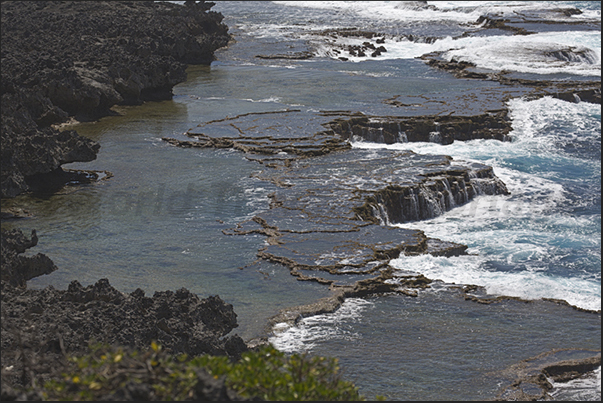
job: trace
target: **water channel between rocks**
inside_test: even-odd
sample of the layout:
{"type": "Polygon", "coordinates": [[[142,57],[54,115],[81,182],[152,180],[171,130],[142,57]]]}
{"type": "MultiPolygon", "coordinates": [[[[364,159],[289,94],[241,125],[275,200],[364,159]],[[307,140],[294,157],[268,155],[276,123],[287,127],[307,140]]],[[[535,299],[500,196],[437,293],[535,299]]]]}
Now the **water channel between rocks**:
{"type": "MultiPolygon", "coordinates": [[[[21,196],[14,201],[34,216],[17,224],[25,233],[35,228],[40,240],[33,253],[46,253],[61,270],[28,282],[33,289],[51,285],[63,289],[74,279],[87,286],[104,277],[124,293],[140,287],[148,293],[185,287],[203,297],[216,294],[235,307],[240,327],[234,330],[246,340],[265,335],[267,321],[282,309],[313,303],[332,294],[327,285],[345,286],[377,275],[383,266],[401,253],[463,254],[464,246],[431,239],[418,230],[393,227],[388,224],[432,217],[481,195],[504,195],[508,192],[489,167],[475,162],[453,161],[447,156],[417,154],[410,151],[351,149],[343,137],[330,122],[351,121],[355,112],[320,112],[320,107],[337,103],[327,99],[310,108],[275,99],[255,85],[267,72],[219,64],[189,69],[189,80],[174,89],[174,100],[115,109],[123,115],[75,126],[79,133],[102,143],[97,161],[72,165],[65,168],[109,171],[114,176],[88,186],[68,187],[53,196],[21,196]],[[405,198],[423,203],[423,209],[395,210],[393,201],[405,198]],[[245,84],[242,95],[233,98],[233,87],[245,84]],[[267,153],[246,152],[250,146],[271,150],[267,153]],[[321,280],[300,282],[298,278],[321,280]],[[211,139],[228,139],[224,144],[211,139]]],[[[397,330],[379,328],[364,321],[360,327],[347,331],[345,320],[354,322],[354,315],[332,326],[349,350],[350,344],[362,346],[355,362],[350,349],[341,363],[349,366],[348,374],[358,379],[363,356],[397,348],[396,371],[419,393],[428,378],[444,382],[445,366],[467,372],[467,387],[485,398],[495,392],[488,376],[501,380],[503,375],[486,375],[546,350],[576,346],[585,349],[600,349],[600,339],[591,337],[601,318],[549,302],[530,304],[512,301],[491,305],[477,304],[435,285],[427,290],[380,298],[369,308],[380,310],[380,319],[389,317],[397,330]],[[465,331],[446,331],[449,345],[477,345],[459,352],[461,364],[453,362],[435,334],[445,328],[440,319],[459,316],[458,330],[484,317],[489,322],[474,341],[465,331]],[[418,356],[409,357],[413,339],[428,338],[418,356]],[[506,339],[500,334],[519,328],[523,331],[510,337],[505,349],[491,348],[506,339]],[[439,365],[438,374],[415,372],[417,365],[425,369],[439,365]],[[562,316],[571,316],[571,327],[558,322],[562,316]],[[422,306],[419,314],[412,314],[415,306],[422,306]],[[370,344],[357,344],[356,340],[364,339],[370,344]]],[[[375,379],[361,390],[370,395],[401,387],[382,385],[375,379]]],[[[392,113],[393,107],[382,104],[368,107],[382,116],[392,113]]],[[[370,360],[371,375],[379,379],[380,360],[370,360]]],[[[287,69],[276,69],[269,74],[275,80],[289,76],[287,69]]],[[[313,351],[328,355],[334,344],[319,348],[313,351]]],[[[416,280],[419,273],[410,271],[407,278],[416,280]]],[[[400,398],[396,391],[389,398],[400,398]]]]}
{"type": "MultiPolygon", "coordinates": [[[[265,235],[228,236],[238,223],[247,222],[262,210],[274,215],[278,210],[268,210],[271,192],[289,192],[267,175],[274,175],[250,156],[233,149],[199,149],[183,150],[161,141],[162,137],[189,139],[182,134],[201,124],[233,116],[249,114],[247,120],[259,120],[264,130],[283,136],[278,130],[300,136],[326,129],[319,124],[331,121],[337,116],[319,116],[312,110],[271,114],[292,108],[277,102],[251,102],[259,89],[250,81],[248,85],[249,99],[230,98],[233,84],[262,78],[256,69],[244,70],[236,66],[190,67],[188,81],[175,87],[173,100],[147,103],[141,106],[114,108],[122,115],[102,118],[99,122],[83,123],[75,126],[79,133],[100,142],[102,147],[97,159],[90,163],[71,164],[65,168],[108,171],[114,176],[90,186],[70,187],[52,196],[22,196],[13,201],[34,216],[17,224],[26,232],[36,228],[40,241],[34,252],[47,253],[62,270],[30,281],[29,287],[38,288],[49,284],[62,289],[75,279],[86,285],[105,277],[120,290],[128,292],[140,287],[148,293],[185,287],[201,296],[217,294],[233,305],[239,317],[240,328],[235,330],[247,339],[263,333],[266,320],[283,308],[309,303],[329,295],[327,286],[311,282],[299,282],[281,265],[257,259],[257,251],[266,245],[265,235]]],[[[348,193],[353,189],[369,185],[362,182],[363,172],[347,176],[346,156],[360,152],[333,153],[335,159],[322,175],[330,176],[334,170],[341,173],[332,177],[346,178],[348,197],[354,196],[362,204],[361,195],[348,193]]],[[[354,219],[350,207],[333,196],[321,208],[338,204],[345,214],[346,225],[361,228],[362,222],[354,219]]],[[[303,219],[289,229],[295,230],[307,224],[303,219]]],[[[311,168],[313,164],[311,158],[298,163],[311,168]]],[[[286,78],[290,73],[284,68],[279,74],[286,78]]],[[[436,164],[448,164],[447,159],[437,159],[436,164]]],[[[383,157],[396,161],[396,153],[383,157]]],[[[383,184],[390,180],[385,176],[378,180],[383,184]]],[[[414,156],[420,165],[422,156],[414,156]]],[[[433,163],[428,156],[425,165],[433,163]]]]}

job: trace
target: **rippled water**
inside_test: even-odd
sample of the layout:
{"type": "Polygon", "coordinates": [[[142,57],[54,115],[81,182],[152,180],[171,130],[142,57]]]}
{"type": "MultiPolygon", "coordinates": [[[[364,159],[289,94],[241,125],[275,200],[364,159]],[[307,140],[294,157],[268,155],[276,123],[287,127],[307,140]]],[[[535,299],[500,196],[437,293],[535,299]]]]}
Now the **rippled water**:
{"type": "MultiPolygon", "coordinates": [[[[422,154],[446,154],[458,161],[476,161],[490,165],[511,191],[510,196],[483,196],[431,220],[403,224],[407,228],[419,228],[430,236],[469,245],[470,255],[453,258],[422,256],[400,258],[391,263],[403,273],[417,272],[439,281],[415,298],[393,295],[349,300],[335,313],[304,318],[297,327],[277,326],[271,341],[283,351],[305,351],[339,358],[343,372],[369,397],[379,394],[394,400],[477,400],[493,398],[500,387],[511,381],[503,370],[517,362],[555,348],[600,349],[600,316],[541,301],[484,305],[465,300],[451,284],[477,284],[495,295],[511,295],[528,299],[557,298],[586,309],[600,309],[600,106],[544,98],[538,100],[514,99],[501,103],[488,95],[501,91],[497,82],[456,79],[413,58],[427,52],[450,50],[450,57],[466,58],[485,68],[508,68],[525,77],[600,79],[600,32],[574,27],[528,36],[530,46],[572,45],[590,48],[598,60],[562,64],[540,60],[489,57],[493,49],[519,45],[507,31],[453,40],[467,30],[479,31],[469,25],[486,12],[527,14],[553,7],[547,2],[529,2],[511,7],[505,2],[437,2],[438,10],[411,10],[396,2],[331,2],[220,2],[212,9],[222,12],[237,41],[219,52],[213,65],[188,68],[188,81],[175,87],[173,100],[116,109],[122,114],[75,126],[78,132],[101,143],[101,152],[93,163],[72,164],[67,168],[107,170],[114,176],[92,185],[64,189],[60,194],[28,196],[2,201],[3,207],[18,203],[35,217],[1,225],[37,231],[40,243],[27,253],[47,253],[60,270],[29,282],[32,289],[51,285],[64,290],[72,279],[89,285],[104,277],[125,293],[140,287],[148,293],[185,287],[203,297],[217,294],[234,307],[240,326],[234,331],[246,339],[265,335],[266,320],[284,308],[309,303],[330,294],[324,285],[297,281],[284,266],[257,260],[256,253],[265,243],[264,235],[230,236],[222,232],[268,208],[268,197],[275,185],[255,177],[265,168],[234,150],[175,148],[160,140],[164,137],[189,139],[182,134],[189,129],[206,130],[202,123],[245,113],[295,109],[308,118],[320,110],[347,110],[382,116],[433,114],[446,111],[448,101],[467,98],[466,113],[492,102],[493,108],[509,107],[514,124],[510,142],[478,140],[444,146],[435,143],[353,144],[356,148],[409,149],[422,154]],[[339,61],[326,37],[314,34],[323,29],[353,27],[396,35],[413,34],[440,38],[430,43],[391,40],[388,57],[339,61]],[[320,56],[306,60],[261,59],[254,56],[310,50],[320,56]],[[422,106],[399,109],[382,101],[398,94],[422,106]]],[[[600,399],[600,371],[572,385],[555,385],[556,399],[600,399]]],[[[558,19],[600,20],[600,6],[575,4],[585,10],[583,15],[558,19]]],[[[257,115],[263,125],[280,123],[277,115],[257,115]]],[[[523,57],[533,51],[523,41],[523,57]]]]}

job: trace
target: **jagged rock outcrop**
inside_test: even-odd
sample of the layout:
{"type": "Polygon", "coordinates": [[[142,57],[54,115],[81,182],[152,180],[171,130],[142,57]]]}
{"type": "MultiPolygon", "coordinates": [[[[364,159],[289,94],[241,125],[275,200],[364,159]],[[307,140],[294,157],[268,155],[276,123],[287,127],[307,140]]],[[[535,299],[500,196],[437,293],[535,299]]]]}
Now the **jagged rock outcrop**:
{"type": "Polygon", "coordinates": [[[41,378],[50,373],[58,362],[64,359],[65,355],[85,352],[90,343],[99,342],[145,350],[156,340],[167,351],[175,354],[185,353],[191,356],[204,354],[223,355],[238,358],[249,346],[237,335],[226,336],[238,326],[232,305],[225,303],[218,295],[202,299],[185,289],[157,292],[151,297],[145,296],[144,290],[138,289],[128,294],[113,288],[105,278],[85,287],[74,280],[65,291],[57,290],[50,286],[41,290],[26,289],[26,281],[42,274],[48,274],[57,268],[46,255],[40,254],[33,257],[24,257],[19,254],[37,244],[35,230],[29,240],[20,230],[2,231],[2,261],[1,272],[2,302],[1,321],[2,325],[1,342],[2,354],[1,358],[3,395],[6,387],[20,388],[32,381],[31,376],[41,378]]]}
{"type": "Polygon", "coordinates": [[[47,255],[39,253],[31,257],[21,255],[28,249],[37,245],[38,239],[35,230],[31,233],[31,239],[28,239],[19,229],[14,229],[9,231],[3,229],[1,236],[1,280],[3,285],[6,283],[13,287],[19,287],[24,288],[28,280],[44,274],[49,274],[58,269],[47,255]]]}
{"type": "Polygon", "coordinates": [[[111,113],[110,108],[116,104],[139,104],[145,101],[171,98],[173,85],[186,80],[186,64],[210,64],[214,59],[214,50],[226,45],[230,37],[219,13],[209,11],[214,3],[192,2],[182,5],[166,2],[45,2],[3,2],[1,10],[2,66],[1,86],[2,104],[2,168],[1,187],[2,197],[12,197],[29,190],[35,190],[37,181],[31,180],[33,175],[46,175],[43,182],[54,179],[59,182],[67,176],[61,167],[65,163],[92,161],[100,149],[98,144],[71,131],[60,132],[51,125],[65,122],[70,116],[80,120],[91,120],[111,113]]]}

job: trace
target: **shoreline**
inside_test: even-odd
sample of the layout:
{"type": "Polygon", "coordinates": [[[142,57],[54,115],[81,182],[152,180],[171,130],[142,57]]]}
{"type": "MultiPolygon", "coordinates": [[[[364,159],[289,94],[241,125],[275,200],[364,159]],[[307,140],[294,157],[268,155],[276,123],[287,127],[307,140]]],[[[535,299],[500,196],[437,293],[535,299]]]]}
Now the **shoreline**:
{"type": "MultiPolygon", "coordinates": [[[[62,164],[94,160],[100,148],[98,143],[81,136],[74,130],[59,130],[61,125],[79,121],[94,121],[114,113],[110,108],[114,105],[138,105],[148,101],[171,99],[173,86],[186,80],[186,66],[193,64],[210,64],[214,59],[214,50],[227,45],[231,37],[221,15],[210,10],[214,3],[201,1],[182,5],[160,2],[2,2],[2,199],[10,199],[27,192],[54,192],[69,182],[85,183],[110,177],[110,172],[63,170],[62,164]]],[[[148,348],[152,340],[162,343],[168,352],[196,355],[208,353],[236,358],[249,348],[238,335],[227,336],[237,325],[233,308],[217,296],[201,299],[187,290],[157,292],[150,298],[140,288],[127,295],[112,287],[106,279],[100,279],[93,285],[83,287],[75,280],[63,291],[48,287],[42,290],[27,289],[27,280],[60,269],[43,253],[28,257],[22,254],[39,242],[34,230],[29,238],[18,229],[7,231],[2,229],[2,398],[18,398],[24,387],[39,384],[51,374],[56,364],[64,362],[66,354],[83,353],[93,339],[141,349],[148,348]]],[[[2,212],[2,220],[18,219],[28,213],[17,209],[2,212]]]]}
{"type": "MultiPolygon", "coordinates": [[[[162,296],[166,298],[170,304],[174,303],[171,297],[178,298],[186,293],[178,291],[174,294],[167,290],[164,294],[160,294],[151,298],[144,297],[144,292],[141,293],[137,291],[128,295],[118,296],[119,291],[116,290],[107,283],[101,279],[95,286],[83,287],[75,285],[68,290],[64,291],[47,291],[41,290],[40,294],[29,290],[30,292],[17,291],[11,286],[5,286],[3,281],[2,291],[3,293],[3,305],[5,294],[15,292],[14,295],[20,298],[28,298],[35,294],[44,295],[44,298],[53,300],[62,299],[70,299],[74,304],[73,309],[77,310],[88,309],[87,306],[101,305],[108,300],[115,304],[115,300],[119,300],[119,304],[123,303],[130,304],[148,304],[150,303],[160,305],[166,303],[161,298],[162,296]],[[53,294],[52,299],[47,294],[53,294]]],[[[294,307],[283,311],[273,318],[269,323],[273,324],[284,321],[292,321],[294,324],[300,317],[300,315],[313,315],[328,312],[332,312],[337,309],[344,300],[349,297],[396,291],[393,286],[388,286],[385,281],[389,278],[387,270],[383,270],[376,278],[370,279],[362,283],[359,282],[353,286],[335,287],[334,296],[325,299],[312,304],[299,307],[294,307]]],[[[48,130],[48,126],[56,124],[66,118],[62,112],[52,104],[37,119],[47,129],[44,133],[44,137],[49,139],[58,134],[58,129],[55,133],[48,130]]],[[[29,320],[33,320],[43,316],[46,320],[54,314],[43,309],[41,313],[38,306],[43,306],[38,299],[37,303],[33,303],[27,312],[21,314],[29,320]]],[[[21,239],[13,249],[17,251],[35,246],[34,235],[33,233],[30,241],[20,235],[17,234],[13,237],[21,239]]],[[[159,335],[159,330],[169,335],[175,333],[175,328],[179,325],[171,323],[157,321],[152,324],[157,327],[159,335]]],[[[423,288],[432,281],[423,277],[422,279],[412,279],[408,288],[411,289],[407,295],[412,296],[413,294],[412,288],[423,288]]],[[[165,96],[171,96],[171,87],[169,95],[165,86],[157,86],[158,91],[153,96],[149,91],[142,97],[146,100],[153,100],[152,98],[156,96],[160,99],[165,96]]],[[[93,152],[96,146],[93,142],[84,145],[80,144],[71,148],[67,154],[77,153],[82,148],[89,147],[93,152]]],[[[231,355],[236,357],[237,353],[237,349],[241,350],[245,348],[240,343],[246,344],[241,340],[233,339],[231,348],[233,352],[231,355]]],[[[59,167],[52,168],[50,171],[42,173],[44,175],[51,171],[52,176],[59,176],[63,170],[59,167]]],[[[219,310],[229,310],[228,305],[218,301],[214,301],[219,310]]],[[[66,136],[70,136],[69,142],[74,140],[72,139],[80,140],[75,132],[67,131],[66,136]]],[[[89,155],[87,156],[78,156],[72,161],[66,162],[81,161],[88,161],[84,158],[91,158],[89,155]]],[[[89,119],[95,114],[90,112],[78,112],[84,116],[88,113],[88,117],[83,117],[83,119],[89,119]]],[[[135,101],[133,97],[128,102],[133,102],[134,105],[137,102],[142,102],[142,98],[137,98],[135,101]]],[[[32,265],[31,260],[21,260],[20,264],[32,265]]],[[[227,143],[216,142],[210,145],[220,147],[227,143]]],[[[477,299],[476,302],[486,303],[489,298],[477,299]]],[[[255,341],[247,341],[247,347],[255,345],[255,341]]],[[[190,300],[194,300],[194,296],[186,295],[184,299],[190,300]]],[[[5,253],[3,251],[3,280],[4,278],[4,271],[5,267],[4,260],[5,253]]],[[[274,229],[268,226],[265,226],[262,230],[267,231],[274,229]]],[[[46,345],[56,343],[54,340],[49,341],[45,340],[46,345]]],[[[3,241],[10,238],[3,232],[3,241]]],[[[301,275],[299,275],[299,280],[308,280],[301,275]]],[[[249,152],[249,148],[245,149],[241,148],[242,152],[249,152]]],[[[27,127],[33,127],[31,122],[27,122],[27,127]]],[[[38,179],[47,180],[48,175],[38,179]]],[[[141,89],[138,94],[143,95],[143,91],[141,89]]],[[[194,301],[189,303],[194,305],[198,302],[194,301]]],[[[335,134],[337,132],[336,128],[332,127],[335,134]]],[[[351,127],[354,126],[348,122],[345,122],[351,127]]],[[[558,301],[550,301],[554,303],[562,303],[558,301]]],[[[345,125],[340,121],[340,127],[345,125]]],[[[392,124],[400,123],[394,120],[392,124]]],[[[314,279],[310,279],[310,281],[321,281],[314,279]]],[[[3,358],[3,368],[6,366],[3,358]]],[[[170,7],[177,9],[175,5],[170,7]]],[[[133,90],[126,85],[129,89],[129,91],[133,90]]],[[[98,151],[97,147],[94,156],[98,151]]],[[[599,94],[599,104],[600,102],[600,92],[599,94]]],[[[363,129],[358,129],[361,133],[363,129]]],[[[336,151],[336,146],[332,148],[336,151]]],[[[253,231],[260,230],[254,228],[253,231]]],[[[17,252],[17,256],[22,252],[17,252]]],[[[49,266],[44,266],[47,270],[49,266]]],[[[7,190],[8,195],[11,191],[7,190]]],[[[225,336],[228,332],[221,335],[225,336]]],[[[3,198],[4,196],[4,187],[3,189],[3,198]]],[[[398,106],[404,107],[403,104],[398,106]]],[[[145,344],[140,341],[136,342],[145,344]]],[[[39,127],[40,123],[36,123],[39,127]]],[[[269,259],[273,259],[267,255],[269,259]]],[[[42,298],[38,296],[34,298],[42,298]]],[[[200,304],[204,304],[201,300],[200,304]]],[[[396,100],[391,101],[396,103],[396,100]]],[[[367,129],[368,133],[371,130],[367,129]]],[[[573,92],[569,91],[568,94],[573,92]]],[[[99,99],[103,97],[99,96],[99,99]]],[[[3,177],[3,183],[5,182],[3,177]]]]}
{"type": "Polygon", "coordinates": [[[55,182],[54,187],[60,187],[65,181],[61,165],[72,162],[87,162],[95,159],[101,145],[79,135],[73,130],[58,131],[57,126],[74,119],[78,121],[92,121],[115,113],[110,108],[115,105],[139,105],[147,101],[171,99],[173,86],[186,80],[186,67],[190,64],[209,64],[215,59],[214,50],[226,46],[231,37],[222,21],[223,16],[210,10],[214,3],[192,2],[182,5],[164,2],[105,3],[101,6],[75,2],[59,3],[4,2],[2,8],[3,67],[2,72],[2,163],[1,196],[6,199],[37,188],[37,182],[55,182]]]}

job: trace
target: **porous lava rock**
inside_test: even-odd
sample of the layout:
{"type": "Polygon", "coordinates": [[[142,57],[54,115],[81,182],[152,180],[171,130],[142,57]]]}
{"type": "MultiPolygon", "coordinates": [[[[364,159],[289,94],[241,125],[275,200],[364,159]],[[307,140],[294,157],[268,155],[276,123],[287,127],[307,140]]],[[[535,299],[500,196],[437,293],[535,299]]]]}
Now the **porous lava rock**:
{"type": "Polygon", "coordinates": [[[31,2],[10,1],[1,3],[1,42],[2,150],[1,197],[13,197],[26,191],[35,190],[37,181],[30,179],[36,175],[65,177],[61,165],[72,162],[85,162],[95,159],[100,147],[98,143],[80,136],[74,131],[59,132],[53,125],[64,122],[70,117],[80,120],[93,120],[111,113],[110,108],[117,104],[139,104],[145,101],[170,99],[174,85],[186,79],[186,64],[210,64],[214,59],[214,51],[228,43],[230,36],[221,14],[209,10],[214,3],[188,2],[184,5],[166,2],[143,1],[139,2],[55,2],[51,1],[31,2]]]}
{"type": "Polygon", "coordinates": [[[236,359],[249,348],[238,335],[228,335],[238,326],[232,305],[226,303],[218,295],[201,298],[184,288],[178,290],[157,292],[148,298],[143,290],[138,289],[130,293],[124,293],[112,287],[107,279],[100,279],[94,285],[83,286],[77,281],[72,281],[67,290],[58,290],[50,286],[40,290],[27,289],[26,281],[34,277],[54,271],[56,267],[48,257],[42,254],[31,257],[22,256],[23,252],[38,242],[34,231],[30,240],[20,230],[2,231],[2,263],[1,272],[2,302],[1,321],[2,325],[1,342],[2,394],[10,394],[49,375],[70,355],[86,352],[90,343],[98,342],[144,350],[148,349],[153,341],[159,343],[166,351],[174,354],[185,353],[191,356],[206,354],[225,355],[236,359]]]}
{"type": "Polygon", "coordinates": [[[34,229],[29,240],[19,229],[14,229],[9,231],[3,229],[1,237],[1,281],[15,287],[25,287],[27,281],[38,276],[51,273],[57,269],[53,262],[45,255],[40,253],[32,257],[27,257],[22,255],[26,250],[37,245],[38,239],[34,229]]]}

